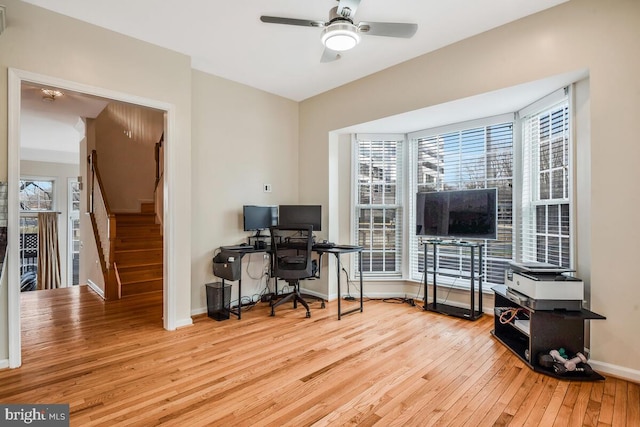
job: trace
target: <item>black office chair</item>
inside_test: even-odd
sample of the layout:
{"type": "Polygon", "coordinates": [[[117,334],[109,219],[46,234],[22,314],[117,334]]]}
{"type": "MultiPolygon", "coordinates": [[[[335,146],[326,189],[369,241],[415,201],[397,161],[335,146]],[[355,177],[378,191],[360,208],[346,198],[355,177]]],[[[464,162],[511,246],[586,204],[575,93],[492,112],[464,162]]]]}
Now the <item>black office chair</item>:
{"type": "MultiPolygon", "coordinates": [[[[271,316],[275,316],[275,308],[289,301],[293,301],[293,308],[297,308],[298,303],[305,307],[307,319],[311,316],[309,306],[300,292],[299,280],[315,277],[315,263],[312,257],[313,235],[313,229],[311,225],[281,225],[270,227],[273,262],[273,275],[276,280],[283,279],[292,287],[293,291],[271,305],[271,316]]],[[[324,308],[324,300],[317,297],[311,297],[322,301],[322,308],[324,308]]]]}

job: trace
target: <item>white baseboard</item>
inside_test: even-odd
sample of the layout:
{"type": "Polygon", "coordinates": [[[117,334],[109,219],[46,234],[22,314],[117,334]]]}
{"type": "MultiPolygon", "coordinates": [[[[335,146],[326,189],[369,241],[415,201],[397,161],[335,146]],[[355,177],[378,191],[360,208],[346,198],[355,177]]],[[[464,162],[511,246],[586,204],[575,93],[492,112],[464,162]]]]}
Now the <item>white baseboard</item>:
{"type": "Polygon", "coordinates": [[[0,369],[4,369],[9,368],[9,360],[7,359],[3,359],[1,360],[0,361],[0,369]]]}
{"type": "Polygon", "coordinates": [[[193,309],[191,311],[191,316],[195,316],[208,313],[207,312],[207,307],[203,307],[199,308],[193,309]]]}
{"type": "Polygon", "coordinates": [[[608,374],[622,379],[640,384],[640,370],[636,370],[595,360],[590,359],[588,363],[593,369],[602,374],[608,374]]]}
{"type": "Polygon", "coordinates": [[[100,297],[104,299],[105,298],[104,291],[98,287],[95,283],[88,279],[87,282],[87,286],[93,291],[97,293],[100,297]]]}
{"type": "Polygon", "coordinates": [[[300,292],[303,294],[305,294],[313,296],[324,299],[324,300],[329,301],[329,299],[326,294],[319,293],[319,292],[307,289],[301,288],[300,287],[300,292]]]}
{"type": "Polygon", "coordinates": [[[191,317],[183,319],[180,320],[177,320],[175,324],[176,328],[180,328],[193,325],[193,322],[191,317]]]}

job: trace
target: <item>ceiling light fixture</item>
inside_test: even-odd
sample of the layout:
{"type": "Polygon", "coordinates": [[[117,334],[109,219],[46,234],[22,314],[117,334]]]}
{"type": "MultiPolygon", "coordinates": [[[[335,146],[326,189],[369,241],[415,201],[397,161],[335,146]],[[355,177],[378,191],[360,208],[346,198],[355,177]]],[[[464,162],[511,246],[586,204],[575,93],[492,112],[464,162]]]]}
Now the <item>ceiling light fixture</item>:
{"type": "Polygon", "coordinates": [[[41,89],[42,95],[42,100],[47,102],[51,102],[55,101],[56,98],[62,96],[63,94],[61,91],[52,89],[41,89]]]}
{"type": "Polygon", "coordinates": [[[335,22],[325,27],[322,32],[321,39],[324,46],[328,49],[339,52],[348,50],[353,48],[360,42],[360,36],[357,32],[357,27],[352,23],[342,21],[344,22],[335,22]]]}

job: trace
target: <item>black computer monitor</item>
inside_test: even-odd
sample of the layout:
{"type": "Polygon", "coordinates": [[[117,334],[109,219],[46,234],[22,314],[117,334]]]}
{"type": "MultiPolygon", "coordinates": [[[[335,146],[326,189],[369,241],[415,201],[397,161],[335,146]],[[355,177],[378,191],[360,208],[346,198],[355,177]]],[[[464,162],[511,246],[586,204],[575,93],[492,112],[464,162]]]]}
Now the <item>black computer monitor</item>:
{"type": "Polygon", "coordinates": [[[243,225],[244,231],[256,231],[256,235],[259,235],[261,230],[267,229],[271,226],[274,226],[278,224],[278,206],[267,206],[245,205],[243,207],[243,225]]]}
{"type": "Polygon", "coordinates": [[[309,224],[313,226],[313,231],[321,231],[321,226],[322,214],[320,205],[279,205],[279,216],[278,225],[292,225],[309,224]]]}

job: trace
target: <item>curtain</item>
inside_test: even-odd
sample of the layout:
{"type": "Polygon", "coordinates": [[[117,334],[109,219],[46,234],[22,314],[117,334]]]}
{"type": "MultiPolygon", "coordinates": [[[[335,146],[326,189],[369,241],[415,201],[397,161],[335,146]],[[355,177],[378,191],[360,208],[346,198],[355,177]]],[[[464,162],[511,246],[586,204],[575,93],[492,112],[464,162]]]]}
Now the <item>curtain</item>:
{"type": "Polygon", "coordinates": [[[40,212],[38,216],[38,277],[37,281],[38,285],[37,290],[61,288],[60,260],[58,241],[58,226],[57,228],[58,218],[56,212],[40,212]]]}

